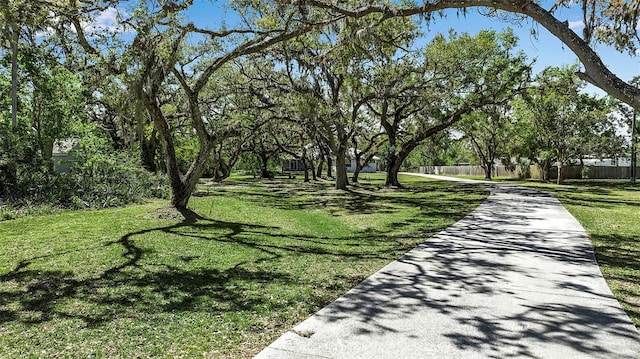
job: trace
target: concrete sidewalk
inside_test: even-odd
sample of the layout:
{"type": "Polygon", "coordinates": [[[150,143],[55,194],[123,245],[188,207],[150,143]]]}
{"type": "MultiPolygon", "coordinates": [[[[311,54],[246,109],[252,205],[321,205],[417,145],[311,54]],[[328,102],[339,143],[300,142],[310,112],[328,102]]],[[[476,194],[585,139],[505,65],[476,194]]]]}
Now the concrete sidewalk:
{"type": "Polygon", "coordinates": [[[491,183],[491,196],[468,216],[384,268],[285,334],[256,356],[256,358],[524,358],[640,358],[640,335],[609,290],[596,263],[590,242],[582,226],[550,195],[529,189],[491,183]]]}

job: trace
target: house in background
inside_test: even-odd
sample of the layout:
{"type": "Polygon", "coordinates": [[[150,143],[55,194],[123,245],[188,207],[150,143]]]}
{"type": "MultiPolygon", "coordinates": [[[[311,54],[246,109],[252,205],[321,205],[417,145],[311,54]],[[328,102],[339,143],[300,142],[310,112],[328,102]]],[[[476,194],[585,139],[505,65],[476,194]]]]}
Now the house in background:
{"type": "Polygon", "coordinates": [[[78,147],[79,139],[63,139],[55,142],[53,147],[52,156],[53,163],[55,171],[62,173],[66,173],[70,171],[72,162],[76,162],[76,159],[71,153],[72,150],[80,148],[78,147]]]}
{"type": "MultiPolygon", "coordinates": [[[[379,159],[378,157],[374,157],[372,161],[364,166],[361,170],[360,172],[363,173],[373,173],[377,172],[377,162],[379,159]]],[[[347,165],[347,172],[350,173],[356,172],[355,171],[357,165],[355,159],[350,159],[350,161],[347,165]]]]}
{"type": "Polygon", "coordinates": [[[589,158],[583,159],[583,164],[586,166],[616,166],[627,167],[631,165],[631,160],[630,156],[621,156],[623,157],[609,158],[589,158]]]}
{"type": "Polygon", "coordinates": [[[304,171],[305,168],[302,160],[296,159],[287,159],[283,161],[282,169],[283,167],[283,172],[289,172],[304,171]]]}
{"type": "MultiPolygon", "coordinates": [[[[355,172],[356,166],[357,166],[354,154],[354,149],[349,149],[347,152],[347,173],[351,173],[355,172]]],[[[377,163],[381,158],[374,156],[372,161],[365,165],[360,172],[363,173],[374,173],[378,171],[377,163]]],[[[335,171],[335,157],[334,160],[334,165],[333,167],[335,171]]]]}

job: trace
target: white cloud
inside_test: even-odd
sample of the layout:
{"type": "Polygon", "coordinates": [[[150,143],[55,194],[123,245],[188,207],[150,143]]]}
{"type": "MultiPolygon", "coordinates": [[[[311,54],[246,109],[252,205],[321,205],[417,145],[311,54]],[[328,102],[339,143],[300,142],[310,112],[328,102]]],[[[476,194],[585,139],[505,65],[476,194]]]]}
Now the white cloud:
{"type": "Polygon", "coordinates": [[[572,29],[577,29],[582,28],[585,26],[583,21],[569,21],[568,24],[569,28],[572,29]]]}
{"type": "Polygon", "coordinates": [[[99,15],[93,23],[97,27],[109,28],[117,24],[118,10],[114,8],[108,8],[99,15]]]}
{"type": "Polygon", "coordinates": [[[119,18],[126,16],[127,14],[122,10],[115,8],[108,8],[105,10],[100,12],[92,22],[82,24],[84,30],[89,32],[102,31],[124,31],[124,26],[119,22],[119,18]]]}

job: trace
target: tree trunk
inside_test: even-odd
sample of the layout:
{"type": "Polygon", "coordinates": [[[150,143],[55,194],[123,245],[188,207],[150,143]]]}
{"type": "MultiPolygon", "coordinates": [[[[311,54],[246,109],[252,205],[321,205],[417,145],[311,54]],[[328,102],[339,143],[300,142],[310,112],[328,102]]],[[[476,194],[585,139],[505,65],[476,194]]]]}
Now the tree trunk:
{"type": "Polygon", "coordinates": [[[309,167],[306,162],[306,160],[303,160],[304,172],[304,182],[306,183],[310,182],[309,171],[309,167]]]}
{"type": "Polygon", "coordinates": [[[393,187],[391,186],[399,187],[401,182],[398,182],[398,173],[400,169],[398,154],[391,152],[387,157],[387,167],[386,171],[387,173],[387,177],[385,180],[384,185],[387,187],[393,187]]]}
{"type": "Polygon", "coordinates": [[[322,156],[321,157],[319,160],[319,161],[316,172],[316,177],[318,178],[322,178],[322,174],[324,165],[324,160],[322,156]]]}
{"type": "Polygon", "coordinates": [[[352,176],[352,183],[359,183],[359,178],[360,170],[359,172],[356,168],[356,172],[355,170],[352,176]]]}
{"type": "Polygon", "coordinates": [[[181,180],[174,178],[170,177],[171,189],[171,195],[170,202],[173,207],[180,209],[186,209],[192,193],[188,191],[187,187],[181,180]]]}
{"type": "Polygon", "coordinates": [[[175,150],[175,145],[169,125],[154,97],[144,94],[144,103],[147,110],[162,141],[167,172],[170,181],[171,193],[170,204],[181,212],[186,211],[189,200],[192,194],[195,190],[199,179],[206,167],[207,162],[209,161],[213,146],[210,141],[200,141],[201,146],[197,156],[190,166],[184,177],[181,173],[175,150]]]}
{"type": "Polygon", "coordinates": [[[261,178],[270,178],[272,177],[269,172],[268,169],[268,158],[265,153],[260,153],[258,156],[260,160],[261,178]]]}
{"type": "Polygon", "coordinates": [[[395,133],[395,129],[385,120],[383,123],[385,130],[387,134],[389,147],[391,150],[386,157],[385,170],[386,173],[385,186],[388,187],[400,185],[397,178],[397,170],[394,174],[393,169],[396,165],[397,159],[397,155],[394,151],[396,144],[395,133]]]}
{"type": "Polygon", "coordinates": [[[556,180],[557,185],[562,185],[564,180],[564,163],[562,160],[558,160],[557,169],[557,182],[556,180]]]}
{"type": "Polygon", "coordinates": [[[550,160],[543,160],[539,165],[540,168],[542,173],[542,180],[545,182],[549,182],[550,180],[551,163],[550,160]]]}
{"type": "MultiPolygon", "coordinates": [[[[304,182],[306,183],[310,182],[309,169],[310,167],[307,158],[307,153],[306,148],[303,147],[302,156],[301,155],[301,160],[303,164],[304,170],[304,182]]],[[[311,169],[312,171],[314,170],[312,169],[311,169]]]]}
{"type": "Polygon", "coordinates": [[[11,106],[12,128],[14,131],[17,127],[17,123],[18,89],[18,53],[19,31],[16,27],[13,30],[13,38],[11,42],[12,59],[11,70],[11,76],[12,80],[11,87],[11,106]]]}
{"type": "Polygon", "coordinates": [[[318,179],[317,175],[316,174],[314,161],[313,160],[309,160],[309,170],[312,176],[313,181],[317,181],[318,179]]]}
{"type": "Polygon", "coordinates": [[[397,187],[402,187],[398,180],[398,173],[404,162],[408,158],[411,153],[421,142],[414,139],[408,143],[405,144],[397,154],[393,154],[389,157],[389,161],[387,169],[387,177],[385,185],[388,187],[394,186],[397,187]]]}
{"type": "Polygon", "coordinates": [[[485,163],[482,167],[484,171],[485,175],[485,180],[489,180],[489,182],[492,178],[492,166],[491,164],[487,164],[485,163]]]}
{"type": "Polygon", "coordinates": [[[330,154],[326,156],[327,168],[327,176],[328,178],[332,178],[333,176],[332,170],[333,165],[333,161],[330,154]]]}
{"type": "Polygon", "coordinates": [[[214,179],[215,182],[220,182],[230,177],[231,173],[232,167],[226,164],[223,166],[221,166],[221,171],[218,172],[214,179]]]}
{"type": "Polygon", "coordinates": [[[356,156],[355,163],[356,161],[356,167],[352,176],[352,182],[354,183],[358,183],[359,177],[359,175],[363,167],[362,163],[361,162],[360,156],[356,156]]]}
{"type": "Polygon", "coordinates": [[[386,179],[385,182],[385,187],[401,187],[398,178],[398,173],[404,160],[400,154],[392,153],[387,157],[386,179]]]}
{"type": "Polygon", "coordinates": [[[637,176],[637,151],[636,149],[637,145],[636,134],[637,130],[636,117],[636,111],[637,110],[633,109],[632,125],[631,144],[631,158],[630,181],[631,185],[635,185],[637,176]]]}
{"type": "Polygon", "coordinates": [[[220,182],[230,176],[232,168],[233,167],[222,159],[214,157],[215,159],[213,169],[213,176],[212,180],[215,182],[220,182]]]}
{"type": "Polygon", "coordinates": [[[336,189],[343,190],[347,190],[348,182],[346,162],[346,150],[341,145],[336,154],[336,189]]]}
{"type": "Polygon", "coordinates": [[[389,162],[387,165],[386,176],[385,187],[401,187],[401,184],[399,183],[398,176],[399,170],[401,166],[401,162],[396,158],[393,162],[389,162]]]}

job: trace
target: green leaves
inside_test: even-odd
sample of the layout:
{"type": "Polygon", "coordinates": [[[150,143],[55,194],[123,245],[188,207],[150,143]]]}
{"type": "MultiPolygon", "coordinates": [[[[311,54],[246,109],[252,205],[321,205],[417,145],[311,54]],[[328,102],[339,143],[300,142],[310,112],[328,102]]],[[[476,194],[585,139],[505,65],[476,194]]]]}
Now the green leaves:
{"type": "Polygon", "coordinates": [[[616,133],[616,121],[611,115],[610,101],[580,92],[584,85],[575,75],[578,66],[569,67],[548,67],[536,77],[536,86],[528,90],[524,97],[515,104],[515,115],[520,121],[520,135],[524,144],[523,149],[528,149],[528,155],[532,161],[542,164],[556,161],[563,162],[582,159],[586,157],[602,157],[622,153],[622,140],[616,133]],[[604,146],[605,142],[612,146],[604,146]]]}
{"type": "Polygon", "coordinates": [[[625,51],[632,55],[635,55],[639,45],[639,39],[637,35],[637,26],[640,19],[640,3],[637,1],[611,0],[558,0],[556,6],[575,7],[580,6],[583,14],[584,29],[583,32],[584,39],[588,42],[596,41],[613,46],[620,51],[625,51]]]}

